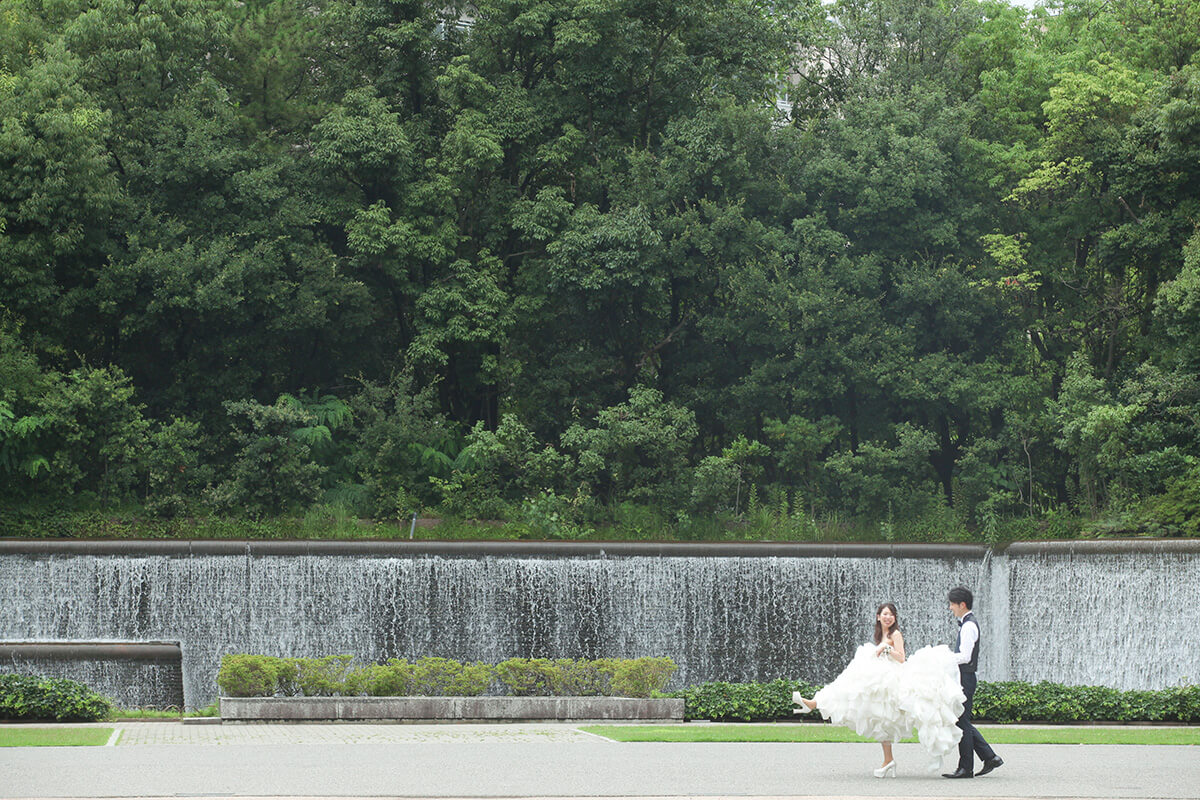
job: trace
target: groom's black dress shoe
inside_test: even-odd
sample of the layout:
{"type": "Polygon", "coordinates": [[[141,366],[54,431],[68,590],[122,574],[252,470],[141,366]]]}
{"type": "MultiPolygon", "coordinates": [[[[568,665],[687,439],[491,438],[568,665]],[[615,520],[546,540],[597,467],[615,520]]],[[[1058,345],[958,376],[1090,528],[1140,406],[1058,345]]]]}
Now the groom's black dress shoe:
{"type": "Polygon", "coordinates": [[[980,776],[985,775],[1004,764],[1003,760],[998,756],[985,761],[977,774],[980,776]]]}
{"type": "Polygon", "coordinates": [[[956,779],[961,778],[973,778],[975,773],[959,768],[952,773],[944,773],[942,776],[946,778],[952,778],[956,779]]]}

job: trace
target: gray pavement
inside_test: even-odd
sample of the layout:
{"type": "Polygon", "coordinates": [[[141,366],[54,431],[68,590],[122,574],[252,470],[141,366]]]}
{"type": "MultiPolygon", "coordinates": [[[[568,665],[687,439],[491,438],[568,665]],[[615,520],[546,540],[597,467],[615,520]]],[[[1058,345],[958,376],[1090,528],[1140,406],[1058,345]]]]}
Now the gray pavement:
{"type": "Polygon", "coordinates": [[[192,725],[140,722],[116,724],[122,733],[113,747],[0,748],[0,797],[321,797],[538,798],[695,797],[786,798],[1200,798],[1200,748],[1179,746],[1009,745],[998,748],[1007,763],[991,775],[964,782],[927,775],[918,746],[897,745],[898,778],[875,779],[870,769],[878,764],[879,747],[872,744],[705,743],[701,744],[616,743],[581,732],[571,725],[192,725]]]}

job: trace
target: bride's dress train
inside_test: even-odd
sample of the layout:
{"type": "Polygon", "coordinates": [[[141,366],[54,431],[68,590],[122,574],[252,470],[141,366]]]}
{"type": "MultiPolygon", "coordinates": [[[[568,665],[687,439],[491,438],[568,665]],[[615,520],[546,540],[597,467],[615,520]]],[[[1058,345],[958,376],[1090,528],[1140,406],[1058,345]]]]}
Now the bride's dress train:
{"type": "Polygon", "coordinates": [[[929,754],[939,759],[957,748],[962,732],[956,723],[963,711],[966,698],[962,690],[959,670],[955,654],[945,645],[922,648],[907,659],[901,667],[902,673],[900,705],[907,719],[910,730],[915,729],[920,743],[929,754]]]}
{"type": "Polygon", "coordinates": [[[964,699],[955,655],[944,645],[921,648],[901,664],[886,656],[875,656],[877,645],[868,642],[859,647],[850,663],[835,680],[816,693],[814,699],[821,716],[835,724],[853,729],[859,735],[879,741],[898,741],[910,736],[915,729],[920,743],[932,757],[939,759],[957,747],[962,732],[955,723],[963,710],[964,699]]]}

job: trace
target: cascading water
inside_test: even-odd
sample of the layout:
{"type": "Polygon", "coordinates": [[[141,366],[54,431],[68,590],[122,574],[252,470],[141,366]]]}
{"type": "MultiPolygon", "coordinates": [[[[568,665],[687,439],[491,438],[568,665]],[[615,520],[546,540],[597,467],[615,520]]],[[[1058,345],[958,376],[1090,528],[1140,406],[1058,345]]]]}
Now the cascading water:
{"type": "Polygon", "coordinates": [[[94,688],[103,688],[102,692],[122,708],[184,708],[182,659],[179,647],[159,643],[149,646],[136,643],[97,642],[93,643],[49,644],[20,643],[0,646],[0,671],[54,678],[69,678],[94,688]]]}
{"type": "Polygon", "coordinates": [[[1073,552],[1067,547],[1053,549],[1014,544],[1008,557],[1011,634],[1015,677],[1032,682],[1043,680],[1076,685],[1107,685],[1125,689],[1158,688],[1200,682],[1200,654],[1188,642],[1186,615],[1200,606],[1200,548],[1175,547],[1132,554],[1118,551],[1073,552]]]}
{"type": "Polygon", "coordinates": [[[985,640],[981,669],[983,680],[1016,679],[1105,684],[1125,688],[1158,688],[1198,674],[1195,655],[1176,653],[1177,637],[1161,637],[1142,618],[1196,603],[1200,552],[1088,557],[1057,554],[984,557],[983,547],[727,547],[706,556],[668,547],[592,546],[569,556],[551,545],[534,554],[500,546],[411,552],[397,545],[379,545],[373,550],[333,547],[212,544],[204,548],[163,547],[39,551],[33,542],[0,550],[0,586],[11,599],[0,619],[0,640],[168,639],[182,644],[186,704],[195,708],[216,699],[215,677],[222,654],[235,652],[311,656],[350,652],[367,661],[432,655],[494,663],[512,657],[604,657],[671,656],[679,666],[673,687],[713,680],[750,681],[782,677],[824,682],[836,675],[859,643],[870,638],[876,604],[895,600],[909,647],[953,642],[954,628],[945,600],[947,589],[961,583],[974,588],[985,640]],[[1078,625],[1099,609],[1122,620],[1114,629],[1152,649],[1105,648],[1101,658],[1095,631],[1078,625]],[[1115,590],[1117,572],[1140,587],[1131,594],[1115,590]],[[1052,610],[1046,593],[1062,595],[1052,610]],[[1153,669],[1147,669],[1147,651],[1156,653],[1153,669]]]}

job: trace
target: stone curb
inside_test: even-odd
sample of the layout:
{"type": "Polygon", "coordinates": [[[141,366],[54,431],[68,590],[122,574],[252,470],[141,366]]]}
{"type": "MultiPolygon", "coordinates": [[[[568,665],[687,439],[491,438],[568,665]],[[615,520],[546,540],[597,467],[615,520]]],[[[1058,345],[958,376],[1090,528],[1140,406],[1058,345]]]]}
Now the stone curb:
{"type": "Polygon", "coordinates": [[[684,700],[680,698],[647,699],[616,697],[303,697],[299,698],[261,697],[236,698],[222,697],[220,701],[221,722],[348,720],[462,721],[515,721],[552,720],[558,721],[665,720],[683,720],[684,700]]]}

